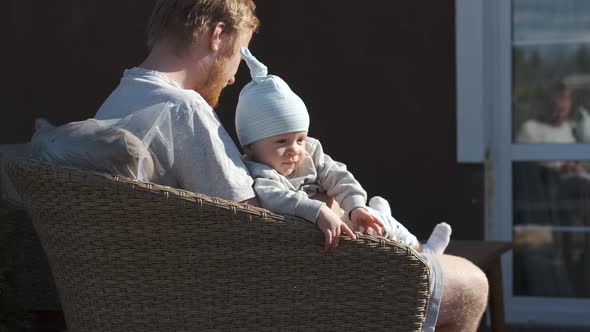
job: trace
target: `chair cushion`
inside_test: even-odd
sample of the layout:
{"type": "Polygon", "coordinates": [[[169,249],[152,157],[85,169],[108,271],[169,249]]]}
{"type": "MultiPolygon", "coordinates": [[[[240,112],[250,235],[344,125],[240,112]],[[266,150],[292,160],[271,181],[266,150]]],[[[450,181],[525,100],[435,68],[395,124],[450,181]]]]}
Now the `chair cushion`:
{"type": "Polygon", "coordinates": [[[98,120],[90,118],[84,121],[73,122],[57,127],[44,120],[37,120],[36,131],[31,140],[33,158],[45,161],[50,161],[66,165],[111,173],[145,181],[153,180],[154,174],[154,162],[149,152],[140,140],[128,130],[117,127],[117,120],[98,120]]]}

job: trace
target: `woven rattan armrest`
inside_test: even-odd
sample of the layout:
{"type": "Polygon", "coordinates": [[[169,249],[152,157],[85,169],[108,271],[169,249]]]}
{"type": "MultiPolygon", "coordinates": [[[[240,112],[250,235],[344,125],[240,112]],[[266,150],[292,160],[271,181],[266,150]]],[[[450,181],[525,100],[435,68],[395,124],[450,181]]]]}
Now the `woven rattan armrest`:
{"type": "Polygon", "coordinates": [[[429,269],[423,258],[410,248],[384,239],[362,235],[355,241],[343,238],[336,252],[324,252],[322,234],[316,226],[298,218],[274,214],[268,210],[191,192],[97,172],[30,160],[14,160],[7,163],[7,171],[24,200],[48,257],[63,307],[69,331],[185,331],[212,330],[275,331],[280,330],[321,331],[420,331],[430,288],[429,269]]]}

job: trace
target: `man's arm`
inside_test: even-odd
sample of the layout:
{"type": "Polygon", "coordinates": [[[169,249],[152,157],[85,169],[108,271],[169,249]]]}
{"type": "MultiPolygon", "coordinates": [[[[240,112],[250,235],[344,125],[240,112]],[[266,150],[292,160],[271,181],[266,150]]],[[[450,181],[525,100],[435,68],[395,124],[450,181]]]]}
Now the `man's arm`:
{"type": "MultiPolygon", "coordinates": [[[[172,130],[174,137],[173,143],[174,147],[174,162],[172,172],[181,188],[211,196],[234,201],[246,201],[256,196],[252,188],[253,181],[241,159],[239,151],[231,139],[210,110],[206,109],[207,105],[200,105],[202,109],[199,112],[185,106],[174,109],[172,114],[173,124],[172,130]]],[[[193,106],[196,110],[199,105],[193,106]]]]}
{"type": "Polygon", "coordinates": [[[239,203],[243,203],[258,207],[261,207],[260,203],[257,197],[252,197],[252,198],[242,201],[239,203]]]}
{"type": "Polygon", "coordinates": [[[309,198],[304,191],[293,191],[285,188],[281,182],[274,179],[256,178],[254,187],[257,194],[264,206],[274,212],[295,215],[303,218],[316,224],[324,234],[325,250],[334,250],[338,245],[340,235],[345,234],[354,240],[356,237],[352,231],[330,207],[318,200],[309,198]]]}
{"type": "Polygon", "coordinates": [[[313,199],[315,199],[323,202],[335,213],[339,216],[343,216],[345,212],[334,198],[333,196],[328,196],[326,193],[322,192],[323,193],[318,193],[313,196],[313,199]]]}

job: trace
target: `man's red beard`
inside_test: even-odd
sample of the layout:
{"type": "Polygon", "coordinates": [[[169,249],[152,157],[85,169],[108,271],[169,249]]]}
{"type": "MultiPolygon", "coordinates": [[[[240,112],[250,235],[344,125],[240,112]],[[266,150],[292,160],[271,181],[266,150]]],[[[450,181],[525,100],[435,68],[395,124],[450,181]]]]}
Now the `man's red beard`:
{"type": "Polygon", "coordinates": [[[205,100],[212,108],[216,107],[218,103],[221,93],[227,84],[227,80],[224,79],[224,73],[228,60],[226,57],[220,57],[213,62],[208,72],[207,77],[203,85],[202,91],[197,91],[205,100]]]}

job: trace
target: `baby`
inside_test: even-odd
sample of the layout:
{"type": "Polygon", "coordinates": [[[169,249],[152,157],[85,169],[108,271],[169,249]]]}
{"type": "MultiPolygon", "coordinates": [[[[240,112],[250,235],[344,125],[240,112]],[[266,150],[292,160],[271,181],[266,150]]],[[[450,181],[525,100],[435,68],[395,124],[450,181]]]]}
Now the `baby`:
{"type": "Polygon", "coordinates": [[[305,104],[280,77],[267,74],[267,67],[258,61],[248,50],[243,48],[241,53],[251,72],[252,80],[241,91],[236,112],[236,129],[240,143],[245,153],[244,161],[254,179],[254,189],[262,206],[276,213],[295,215],[316,224],[324,232],[326,249],[336,248],[341,233],[347,234],[352,240],[356,238],[349,225],[355,230],[362,230],[366,233],[372,232],[412,247],[418,251],[438,254],[443,253],[449,242],[451,227],[445,223],[437,224],[427,242],[423,244],[392,216],[388,202],[380,197],[373,197],[366,207],[367,194],[345,165],[331,159],[323,150],[319,141],[307,136],[310,120],[305,104]],[[344,211],[344,215],[338,215],[316,197],[323,195],[334,197],[344,211]]]}

